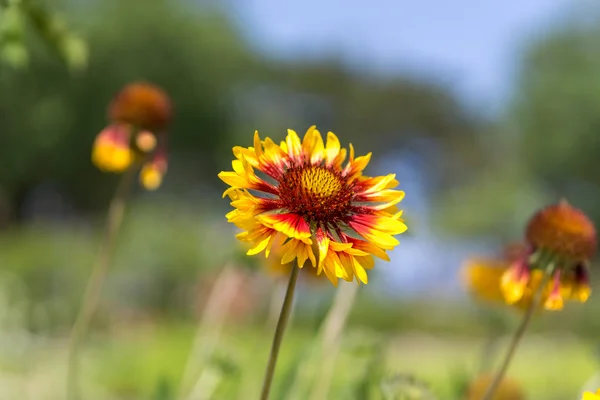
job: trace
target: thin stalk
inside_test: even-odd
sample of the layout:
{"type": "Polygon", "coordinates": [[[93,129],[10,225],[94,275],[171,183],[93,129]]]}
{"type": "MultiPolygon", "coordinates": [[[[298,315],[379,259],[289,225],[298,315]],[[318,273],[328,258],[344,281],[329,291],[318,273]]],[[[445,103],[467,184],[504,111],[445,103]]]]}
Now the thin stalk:
{"type": "Polygon", "coordinates": [[[542,294],[554,270],[554,265],[551,261],[547,266],[543,279],[533,296],[532,300],[525,312],[525,313],[521,322],[513,336],[510,344],[499,369],[495,375],[493,380],[487,389],[481,400],[491,400],[502,380],[515,354],[519,344],[525,333],[534,313],[535,309],[539,306],[542,296],[542,294]]]}
{"type": "MultiPolygon", "coordinates": [[[[287,284],[278,279],[271,288],[271,292],[269,297],[268,314],[265,325],[265,331],[272,331],[275,329],[279,316],[281,305],[286,294],[287,284]]],[[[248,393],[253,393],[260,382],[256,381],[253,371],[249,370],[245,370],[242,376],[242,381],[238,390],[237,400],[246,400],[248,396],[248,393]]],[[[260,337],[258,337],[253,340],[253,344],[248,348],[255,349],[260,343],[260,337]]],[[[295,305],[292,305],[292,310],[288,322],[293,321],[295,305]]],[[[254,359],[253,354],[251,354],[252,359],[254,359]]]]}
{"type": "Polygon", "coordinates": [[[503,318],[496,314],[483,313],[480,317],[486,321],[487,325],[487,336],[483,344],[479,358],[478,375],[481,375],[488,372],[491,368],[494,360],[499,350],[500,340],[502,336],[506,333],[506,325],[503,318]]]}
{"type": "Polygon", "coordinates": [[[122,176],[108,210],[106,227],[100,249],[85,291],[82,302],[72,329],[68,352],[67,379],[67,400],[79,400],[81,397],[78,384],[79,362],[79,354],[82,341],[86,335],[100,296],[101,290],[110,266],[115,247],[117,234],[122,223],[126,205],[132,185],[133,178],[138,170],[132,165],[122,176]]]}
{"type": "Polygon", "coordinates": [[[333,374],[335,369],[335,362],[339,352],[341,336],[347,320],[357,295],[359,286],[356,284],[344,284],[337,292],[332,306],[326,317],[323,325],[321,349],[323,354],[320,371],[317,372],[317,382],[311,394],[310,399],[314,400],[327,399],[333,374]]]}
{"type": "Polygon", "coordinates": [[[479,370],[479,374],[483,374],[489,370],[493,360],[497,354],[499,341],[500,337],[496,332],[490,332],[489,336],[486,338],[481,350],[480,362],[478,370],[479,370]]]}
{"type": "Polygon", "coordinates": [[[263,383],[262,391],[260,399],[263,400],[268,400],[275,369],[280,348],[283,338],[289,317],[292,311],[292,307],[294,295],[299,273],[299,267],[294,265],[291,272],[285,296],[275,331],[267,367],[263,383]]]}
{"type": "Polygon", "coordinates": [[[234,266],[230,265],[225,265],[219,273],[217,279],[212,288],[207,301],[202,312],[202,316],[197,328],[194,341],[181,380],[179,392],[179,398],[184,399],[189,398],[190,388],[197,387],[207,362],[214,352],[226,321],[227,316],[227,312],[235,298],[244,280],[236,272],[234,266]],[[195,380],[196,385],[193,384],[195,380]]]}

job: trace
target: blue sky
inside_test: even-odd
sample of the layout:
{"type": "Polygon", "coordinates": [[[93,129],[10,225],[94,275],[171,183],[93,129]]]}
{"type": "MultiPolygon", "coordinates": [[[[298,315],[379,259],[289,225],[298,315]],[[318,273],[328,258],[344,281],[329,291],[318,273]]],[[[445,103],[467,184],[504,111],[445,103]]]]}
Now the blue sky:
{"type": "Polygon", "coordinates": [[[408,71],[415,74],[430,76],[452,87],[467,100],[492,107],[502,104],[510,92],[511,73],[524,40],[564,14],[569,5],[589,0],[411,0],[372,0],[364,1],[332,0],[307,0],[297,1],[275,0],[248,0],[244,2],[235,2],[235,14],[239,16],[246,30],[257,45],[266,52],[282,57],[317,56],[329,53],[339,55],[355,67],[384,72],[408,71]]]}

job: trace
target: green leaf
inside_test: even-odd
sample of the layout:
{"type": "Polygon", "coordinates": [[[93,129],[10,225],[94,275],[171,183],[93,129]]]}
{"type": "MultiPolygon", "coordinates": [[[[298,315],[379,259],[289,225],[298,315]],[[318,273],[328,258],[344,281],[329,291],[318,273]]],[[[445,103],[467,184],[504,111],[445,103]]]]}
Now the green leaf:
{"type": "Polygon", "coordinates": [[[72,34],[69,34],[62,39],[59,45],[59,51],[64,61],[71,70],[81,70],[86,68],[88,62],[89,54],[87,43],[79,37],[72,34]]]}
{"type": "Polygon", "coordinates": [[[28,51],[26,47],[22,42],[18,41],[11,41],[5,42],[0,46],[0,58],[10,65],[16,68],[23,68],[27,66],[29,61],[29,55],[28,51]]]}

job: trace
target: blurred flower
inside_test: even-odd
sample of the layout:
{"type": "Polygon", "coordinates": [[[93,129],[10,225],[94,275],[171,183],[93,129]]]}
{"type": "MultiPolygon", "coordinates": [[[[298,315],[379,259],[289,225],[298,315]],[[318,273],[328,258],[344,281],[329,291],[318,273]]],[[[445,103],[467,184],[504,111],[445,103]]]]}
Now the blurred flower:
{"type": "Polygon", "coordinates": [[[94,143],[92,153],[92,162],[102,171],[114,173],[121,173],[132,167],[137,163],[143,164],[140,174],[140,182],[147,190],[153,190],[159,187],[167,170],[166,143],[167,138],[165,130],[171,118],[171,107],[170,100],[166,93],[159,88],[149,83],[131,83],[119,92],[111,104],[108,113],[111,124],[102,130],[97,136],[94,143]]]}
{"type": "MultiPolygon", "coordinates": [[[[502,288],[502,281],[511,270],[512,264],[518,257],[518,247],[513,246],[505,252],[505,256],[496,259],[490,258],[472,258],[465,263],[462,269],[462,279],[467,289],[475,298],[485,301],[510,304],[524,310],[530,305],[533,298],[544,278],[544,272],[538,269],[531,271],[520,296],[516,301],[510,301],[506,299],[506,295],[502,288]]],[[[577,289],[576,281],[565,275],[559,275],[559,292],[560,296],[556,296],[556,282],[552,281],[547,284],[542,293],[542,299],[541,306],[548,310],[560,310],[563,306],[563,298],[583,302],[587,299],[581,296],[582,291],[577,289]]],[[[583,270],[576,267],[574,271],[582,274],[583,270]]]]}
{"type": "Polygon", "coordinates": [[[593,393],[588,391],[583,393],[583,395],[581,400],[600,400],[600,389],[595,393],[593,393]]]}
{"type": "Polygon", "coordinates": [[[509,268],[504,273],[501,282],[501,288],[506,301],[511,304],[519,302],[532,286],[531,282],[544,276],[542,271],[550,262],[553,267],[551,281],[551,288],[548,295],[544,301],[544,308],[558,310],[562,309],[565,297],[585,302],[591,294],[587,266],[596,249],[596,233],[593,223],[587,218],[583,212],[573,207],[564,200],[557,204],[546,207],[535,214],[528,224],[526,231],[526,239],[528,247],[517,253],[509,268]]]}
{"type": "Polygon", "coordinates": [[[161,185],[163,177],[166,173],[167,169],[167,161],[165,151],[159,150],[154,155],[150,161],[144,164],[140,172],[140,182],[142,186],[148,190],[155,190],[161,185]]]}
{"type": "Polygon", "coordinates": [[[463,282],[469,292],[478,299],[486,301],[497,302],[503,302],[504,298],[500,289],[500,280],[508,265],[502,260],[479,258],[473,258],[468,260],[463,266],[461,271],[463,282]]]}
{"type": "MultiPolygon", "coordinates": [[[[525,395],[519,384],[515,381],[505,377],[500,383],[497,390],[491,400],[525,400],[525,395]]],[[[467,391],[467,400],[481,400],[486,392],[493,379],[493,375],[485,374],[474,379],[469,385],[467,391]]]]}
{"type": "Polygon", "coordinates": [[[163,131],[167,126],[171,118],[171,104],[168,95],[161,89],[153,84],[142,82],[136,82],[126,86],[116,95],[109,108],[109,119],[117,123],[128,124],[132,125],[141,130],[146,130],[157,133],[163,131]]]}
{"type": "Polygon", "coordinates": [[[574,263],[585,262],[593,256],[596,250],[596,233],[594,225],[583,212],[571,206],[567,201],[563,200],[557,204],[546,207],[533,216],[526,229],[527,242],[537,249],[543,249],[563,259],[574,263]]]}
{"type": "Polygon", "coordinates": [[[130,148],[128,139],[129,131],[128,127],[121,125],[110,126],[102,130],[97,136],[93,146],[92,155],[92,161],[101,171],[119,173],[124,171],[130,167],[135,157],[132,149],[130,148]]]}
{"type": "Polygon", "coordinates": [[[227,219],[243,230],[237,237],[253,245],[247,254],[254,255],[264,251],[268,258],[273,244],[283,244],[282,256],[276,258],[284,265],[296,260],[301,269],[309,258],[318,275],[323,272],[335,286],[339,278],[349,281],[369,282],[366,271],[374,266],[373,255],[389,261],[386,250],[390,250],[400,243],[393,237],[407,229],[396,206],[404,196],[403,191],[393,190],[398,184],[393,174],[371,178],[361,175],[372,155],[355,158],[351,144],[348,164],[341,166],[347,154],[335,134],[328,132],[326,144],[313,125],[306,133],[302,142],[294,130],[289,130],[285,141],[278,145],[267,137],[263,142],[255,131],[253,148],[234,147],[233,152],[236,158],[232,163],[234,172],[220,172],[219,177],[230,186],[223,195],[229,195],[235,209],[227,214],[227,219]],[[255,196],[258,191],[264,196],[255,196]]]}

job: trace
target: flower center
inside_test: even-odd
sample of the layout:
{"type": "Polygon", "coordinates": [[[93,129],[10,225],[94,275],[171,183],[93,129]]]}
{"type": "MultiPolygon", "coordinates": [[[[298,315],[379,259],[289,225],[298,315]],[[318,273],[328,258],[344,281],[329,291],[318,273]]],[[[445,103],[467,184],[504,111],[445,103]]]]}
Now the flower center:
{"type": "Polygon", "coordinates": [[[281,204],[291,212],[301,215],[311,222],[333,222],[344,218],[348,213],[353,197],[352,189],[338,173],[322,166],[302,165],[290,167],[283,176],[279,184],[281,204]]]}
{"type": "Polygon", "coordinates": [[[334,196],[340,192],[342,186],[337,176],[327,169],[320,167],[315,168],[311,168],[300,171],[301,183],[302,189],[307,193],[316,197],[325,198],[329,198],[334,196]]]}

